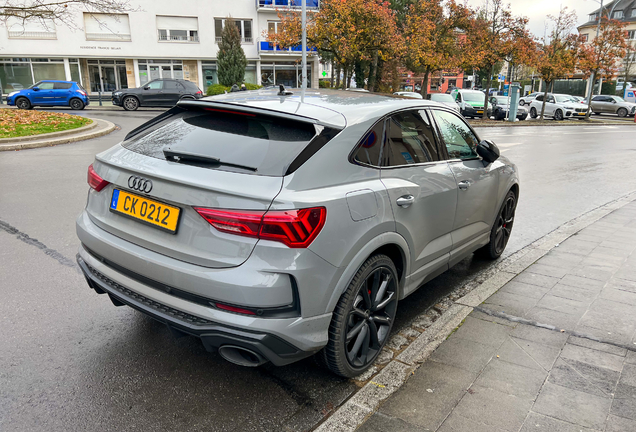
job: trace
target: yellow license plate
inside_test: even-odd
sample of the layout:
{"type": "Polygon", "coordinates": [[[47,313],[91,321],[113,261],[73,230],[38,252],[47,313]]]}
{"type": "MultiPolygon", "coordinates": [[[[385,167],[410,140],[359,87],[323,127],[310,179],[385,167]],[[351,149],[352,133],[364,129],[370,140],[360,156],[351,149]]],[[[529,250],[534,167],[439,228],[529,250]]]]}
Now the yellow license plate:
{"type": "Polygon", "coordinates": [[[176,233],[181,209],[173,206],[121,190],[114,189],[110,204],[110,210],[172,233],[176,233]]]}
{"type": "Polygon", "coordinates": [[[483,111],[475,111],[479,114],[483,114],[483,111]]]}

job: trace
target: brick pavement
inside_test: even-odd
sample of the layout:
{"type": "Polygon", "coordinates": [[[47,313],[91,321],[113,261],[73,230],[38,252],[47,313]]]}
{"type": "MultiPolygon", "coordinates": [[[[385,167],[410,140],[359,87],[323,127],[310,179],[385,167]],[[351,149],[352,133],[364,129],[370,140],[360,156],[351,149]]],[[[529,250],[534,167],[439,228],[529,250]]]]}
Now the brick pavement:
{"type": "Polygon", "coordinates": [[[597,221],[562,243],[510,281],[471,313],[457,330],[433,352],[426,362],[357,429],[361,432],[402,431],[523,432],[636,431],[636,202],[632,202],[597,221]]]}

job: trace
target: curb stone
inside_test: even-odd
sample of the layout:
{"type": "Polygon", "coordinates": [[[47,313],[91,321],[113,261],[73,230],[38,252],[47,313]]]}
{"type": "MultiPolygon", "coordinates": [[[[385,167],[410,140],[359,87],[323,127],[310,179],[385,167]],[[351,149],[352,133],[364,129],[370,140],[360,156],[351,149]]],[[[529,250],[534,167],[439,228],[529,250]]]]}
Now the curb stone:
{"type": "MultiPolygon", "coordinates": [[[[391,360],[383,366],[378,360],[373,368],[380,371],[376,374],[366,372],[360,379],[367,381],[362,388],[342,405],[329,417],[314,429],[315,432],[353,432],[377,410],[380,404],[398,390],[415,371],[452,332],[459,326],[466,317],[486,299],[497,291],[509,281],[562,242],[593,223],[636,199],[636,190],[613,201],[588,212],[562,225],[558,228],[522,249],[510,255],[497,264],[484,280],[478,281],[479,277],[465,284],[459,291],[467,290],[463,296],[459,297],[403,350],[394,356],[393,351],[389,350],[391,360]]],[[[413,318],[413,323],[430,317],[429,310],[413,318]]],[[[431,308],[438,311],[447,298],[431,308]]],[[[404,338],[404,330],[392,337],[404,338]]],[[[447,297],[453,296],[452,292],[447,297]]]]}
{"type": "Polygon", "coordinates": [[[0,151],[14,151],[33,148],[47,147],[86,140],[106,135],[116,129],[116,125],[110,121],[99,119],[93,119],[93,121],[97,126],[92,128],[90,131],[85,131],[84,133],[68,135],[55,139],[46,140],[29,141],[21,143],[9,144],[0,144],[0,151]],[[98,130],[91,130],[96,128],[98,130]]]}
{"type": "Polygon", "coordinates": [[[20,137],[10,138],[4,138],[0,139],[0,146],[4,144],[9,144],[17,142],[32,141],[46,139],[75,134],[82,133],[95,128],[99,124],[93,120],[90,124],[77,128],[57,132],[53,132],[44,134],[32,135],[20,137]]]}

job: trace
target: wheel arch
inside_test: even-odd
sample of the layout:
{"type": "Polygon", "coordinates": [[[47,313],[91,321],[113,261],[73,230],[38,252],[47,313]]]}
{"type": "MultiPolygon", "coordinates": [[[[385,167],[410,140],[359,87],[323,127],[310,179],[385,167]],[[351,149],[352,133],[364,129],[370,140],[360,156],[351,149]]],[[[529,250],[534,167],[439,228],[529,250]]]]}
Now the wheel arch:
{"type": "Polygon", "coordinates": [[[395,232],[385,232],[370,241],[358,251],[346,267],[335,285],[327,306],[327,313],[333,312],[338,301],[351,282],[358,270],[367,259],[376,254],[385,254],[392,260],[396,267],[399,279],[398,288],[400,296],[404,288],[406,276],[410,273],[410,264],[408,258],[410,255],[409,247],[406,241],[402,236],[395,232]]]}

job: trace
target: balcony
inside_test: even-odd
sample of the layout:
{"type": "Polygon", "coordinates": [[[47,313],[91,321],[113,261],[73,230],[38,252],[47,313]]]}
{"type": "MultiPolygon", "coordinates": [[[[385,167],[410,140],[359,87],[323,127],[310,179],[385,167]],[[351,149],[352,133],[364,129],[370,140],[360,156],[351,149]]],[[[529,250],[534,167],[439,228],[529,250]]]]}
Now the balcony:
{"type": "Polygon", "coordinates": [[[158,40],[161,42],[179,42],[194,43],[198,43],[199,41],[199,37],[197,36],[191,36],[171,35],[159,35],[158,40]]]}
{"type": "MultiPolygon", "coordinates": [[[[258,10],[265,10],[288,9],[301,9],[302,5],[302,0],[256,0],[258,10]]],[[[306,4],[307,10],[318,10],[320,6],[320,0],[306,0],[306,4]]]]}
{"type": "MultiPolygon", "coordinates": [[[[276,47],[273,43],[266,41],[261,40],[259,43],[259,52],[267,54],[302,54],[302,46],[297,46],[285,49],[280,48],[277,44],[276,47]]],[[[312,53],[316,53],[318,50],[314,47],[307,47],[307,52],[312,53]]]]}
{"type": "Polygon", "coordinates": [[[103,33],[86,33],[86,40],[89,41],[131,41],[131,34],[103,33]]]}
{"type": "Polygon", "coordinates": [[[53,40],[57,39],[56,32],[49,32],[27,31],[11,31],[11,29],[8,33],[8,37],[11,39],[46,39],[53,40]]]}
{"type": "MultiPolygon", "coordinates": [[[[241,43],[244,44],[252,44],[253,42],[253,38],[251,37],[242,37],[241,39],[241,43]]],[[[217,44],[221,42],[222,38],[217,36],[215,39],[215,40],[217,44]]]]}

